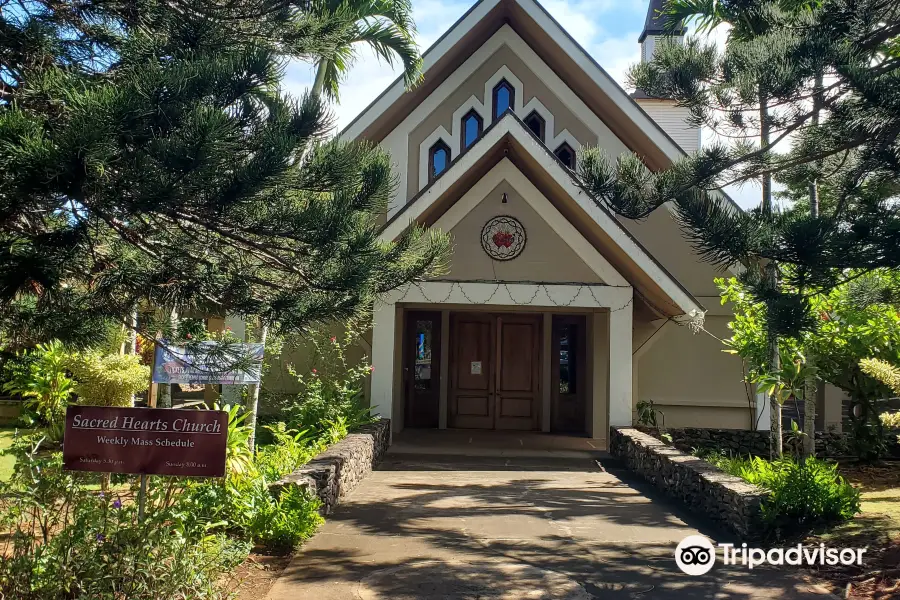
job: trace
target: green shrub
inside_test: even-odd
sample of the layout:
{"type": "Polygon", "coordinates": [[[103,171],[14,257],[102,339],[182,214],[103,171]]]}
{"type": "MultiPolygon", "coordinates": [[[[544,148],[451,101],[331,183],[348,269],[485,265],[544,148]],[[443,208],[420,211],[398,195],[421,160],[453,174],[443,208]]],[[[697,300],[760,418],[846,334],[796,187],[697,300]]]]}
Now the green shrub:
{"type": "Polygon", "coordinates": [[[193,518],[203,523],[214,524],[223,530],[240,536],[273,550],[290,550],[313,534],[322,521],[318,511],[320,504],[318,498],[312,497],[292,487],[275,498],[269,488],[269,482],[257,473],[229,477],[226,483],[207,481],[191,487],[184,502],[193,518]]]}
{"type": "Polygon", "coordinates": [[[322,439],[312,437],[308,430],[298,431],[288,430],[283,421],[264,427],[273,441],[270,445],[258,446],[255,459],[256,466],[262,476],[268,481],[272,482],[276,481],[305,463],[324,449],[325,443],[322,439]]]}
{"type": "Polygon", "coordinates": [[[770,532],[776,535],[783,535],[806,530],[818,525],[842,522],[850,519],[860,511],[860,493],[838,474],[836,464],[813,458],[795,460],[787,457],[772,462],[758,457],[748,458],[736,457],[713,451],[696,453],[701,457],[727,472],[770,492],[769,496],[762,504],[764,522],[770,532]]]}
{"type": "Polygon", "coordinates": [[[291,550],[313,534],[323,520],[318,511],[321,505],[320,501],[295,486],[286,486],[276,499],[267,486],[260,486],[258,482],[254,482],[249,494],[245,489],[239,498],[253,502],[256,509],[247,513],[248,519],[243,523],[245,531],[257,543],[276,550],[291,550]]]}
{"type": "Polygon", "coordinates": [[[712,464],[718,468],[734,476],[741,477],[741,470],[747,466],[750,461],[749,457],[744,457],[738,456],[719,450],[706,448],[702,449],[695,449],[693,454],[712,464]]]}
{"type": "Polygon", "coordinates": [[[294,395],[281,398],[282,415],[291,429],[306,430],[317,436],[325,436],[330,444],[339,440],[350,430],[374,420],[364,400],[364,383],[373,369],[366,357],[353,365],[348,359],[348,349],[360,339],[356,325],[349,324],[345,336],[340,338],[322,330],[313,332],[306,339],[312,357],[311,362],[314,366],[301,373],[292,366],[288,370],[296,378],[301,391],[294,395]]]}
{"type": "Polygon", "coordinates": [[[882,423],[873,417],[868,416],[868,410],[862,417],[850,417],[850,429],[847,444],[849,452],[863,462],[875,462],[885,455],[888,449],[888,441],[882,423]]]}
{"type": "Polygon", "coordinates": [[[139,520],[135,504],[128,499],[93,490],[89,485],[100,480],[96,474],[71,473],[61,469],[61,454],[42,455],[37,444],[21,442],[13,479],[0,487],[6,503],[2,522],[7,532],[7,546],[0,555],[0,597],[28,600],[117,600],[123,598],[189,598],[216,599],[228,597],[221,583],[221,574],[243,561],[249,550],[249,543],[207,532],[206,524],[192,518],[179,502],[171,502],[174,480],[153,479],[148,494],[148,510],[144,520],[139,520]]]}
{"type": "Polygon", "coordinates": [[[322,521],[318,513],[320,505],[318,498],[308,496],[296,489],[274,498],[268,485],[296,469],[324,448],[323,442],[310,437],[307,433],[288,430],[282,422],[268,428],[274,439],[274,444],[259,447],[249,463],[238,470],[230,469],[228,477],[224,481],[208,480],[191,484],[182,502],[192,518],[246,538],[274,550],[290,550],[311,535],[322,521]]]}
{"type": "Polygon", "coordinates": [[[54,341],[49,343],[37,345],[35,349],[18,354],[15,368],[10,368],[6,374],[10,379],[3,385],[3,391],[18,395],[26,400],[26,406],[36,412],[47,427],[48,438],[57,441],[62,439],[66,409],[72,397],[74,389],[74,381],[69,375],[67,369],[68,353],[60,342],[54,341]]]}
{"type": "Polygon", "coordinates": [[[896,412],[885,412],[880,415],[879,414],[879,418],[885,428],[892,429],[900,429],[900,411],[896,412]]]}
{"type": "Polygon", "coordinates": [[[134,354],[104,354],[95,350],[71,354],[66,361],[66,365],[75,377],[74,393],[78,396],[79,404],[98,406],[132,406],[134,394],[146,390],[149,384],[150,368],[141,364],[141,356],[134,354]]]}

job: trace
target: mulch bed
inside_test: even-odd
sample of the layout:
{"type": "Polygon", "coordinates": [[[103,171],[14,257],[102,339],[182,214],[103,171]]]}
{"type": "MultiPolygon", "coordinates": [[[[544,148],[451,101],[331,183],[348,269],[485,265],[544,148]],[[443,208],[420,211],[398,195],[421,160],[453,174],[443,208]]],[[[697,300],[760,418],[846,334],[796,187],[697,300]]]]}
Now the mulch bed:
{"type": "Polygon", "coordinates": [[[230,580],[229,589],[236,594],[236,600],[260,600],[264,599],[283,571],[287,568],[292,558],[292,554],[280,555],[252,552],[242,564],[238,566],[230,580]]]}

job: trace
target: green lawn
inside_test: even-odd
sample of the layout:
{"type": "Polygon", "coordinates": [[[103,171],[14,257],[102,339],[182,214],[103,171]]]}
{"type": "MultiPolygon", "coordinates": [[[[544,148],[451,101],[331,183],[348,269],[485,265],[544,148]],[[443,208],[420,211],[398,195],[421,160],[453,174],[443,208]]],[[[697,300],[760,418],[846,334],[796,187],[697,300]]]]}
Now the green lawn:
{"type": "MultiPolygon", "coordinates": [[[[0,481],[6,481],[11,477],[15,461],[14,456],[4,455],[0,457],[0,481]]],[[[11,446],[16,432],[16,428],[2,428],[0,431],[0,450],[4,450],[11,446]]],[[[31,433],[29,430],[18,429],[19,434],[31,433]]]]}

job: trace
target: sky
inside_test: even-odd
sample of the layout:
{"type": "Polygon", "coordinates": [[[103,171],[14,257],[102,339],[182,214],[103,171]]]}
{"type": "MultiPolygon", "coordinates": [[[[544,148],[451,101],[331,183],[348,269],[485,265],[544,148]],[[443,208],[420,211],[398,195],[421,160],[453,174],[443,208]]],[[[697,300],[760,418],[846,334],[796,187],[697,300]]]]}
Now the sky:
{"type": "MultiPolygon", "coordinates": [[[[541,0],[541,3],[572,37],[624,88],[627,69],[641,58],[638,40],[647,11],[648,0],[541,0]]],[[[342,129],[396,79],[400,72],[398,67],[391,68],[377,60],[368,50],[361,50],[357,61],[341,89],[341,102],[334,109],[338,130],[342,129]]],[[[422,53],[445,32],[474,4],[475,0],[413,0],[414,17],[418,30],[418,42],[422,53]]],[[[312,85],[314,74],[311,65],[301,62],[293,62],[288,66],[284,83],[286,91],[294,95],[300,95],[312,85]]],[[[726,190],[744,209],[759,205],[760,190],[758,185],[751,183],[741,187],[729,186],[726,190]]],[[[707,133],[702,136],[703,143],[707,143],[710,137],[707,133]]]]}

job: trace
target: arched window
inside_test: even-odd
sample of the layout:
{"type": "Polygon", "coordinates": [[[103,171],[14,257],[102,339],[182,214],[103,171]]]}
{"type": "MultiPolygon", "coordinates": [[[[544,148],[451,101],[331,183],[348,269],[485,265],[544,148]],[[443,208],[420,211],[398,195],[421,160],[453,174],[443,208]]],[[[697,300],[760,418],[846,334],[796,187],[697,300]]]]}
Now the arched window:
{"type": "Polygon", "coordinates": [[[499,82],[493,89],[493,120],[497,120],[501,116],[508,110],[514,110],[515,98],[515,89],[504,79],[499,82]]]}
{"type": "Polygon", "coordinates": [[[563,143],[553,152],[556,156],[565,166],[574,171],[576,166],[576,159],[575,152],[567,143],[563,143]]]}
{"type": "Polygon", "coordinates": [[[475,110],[470,110],[462,119],[462,133],[463,149],[467,148],[478,139],[482,132],[483,128],[483,120],[475,110]]]}
{"type": "Polygon", "coordinates": [[[429,149],[429,182],[436,178],[448,168],[451,158],[450,148],[440,139],[429,149]]]}
{"type": "Polygon", "coordinates": [[[543,142],[545,141],[545,121],[537,111],[532,111],[524,120],[525,125],[543,142]]]}

